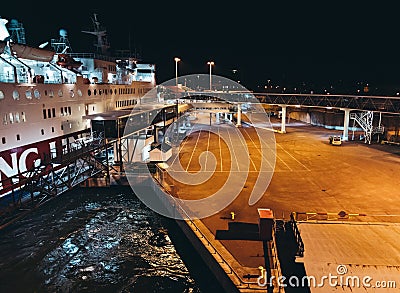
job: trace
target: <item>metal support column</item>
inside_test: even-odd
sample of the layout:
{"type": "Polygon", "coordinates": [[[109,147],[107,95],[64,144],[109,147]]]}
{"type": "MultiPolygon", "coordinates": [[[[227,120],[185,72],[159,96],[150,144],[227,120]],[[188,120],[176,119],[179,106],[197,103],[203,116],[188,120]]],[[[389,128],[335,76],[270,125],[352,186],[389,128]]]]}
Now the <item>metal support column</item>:
{"type": "Polygon", "coordinates": [[[286,133],[286,110],[287,106],[286,105],[282,105],[281,108],[282,108],[281,121],[281,133],[286,133]]]}
{"type": "Polygon", "coordinates": [[[217,112],[216,115],[216,124],[220,124],[220,118],[219,114],[221,114],[217,112]]]}
{"type": "Polygon", "coordinates": [[[348,134],[349,126],[350,116],[350,112],[351,110],[347,108],[345,108],[341,110],[345,111],[344,112],[343,135],[342,140],[344,141],[348,141],[348,134]]]}
{"type": "Polygon", "coordinates": [[[237,105],[238,112],[237,113],[237,122],[236,127],[241,127],[241,106],[239,102],[237,105]]]}

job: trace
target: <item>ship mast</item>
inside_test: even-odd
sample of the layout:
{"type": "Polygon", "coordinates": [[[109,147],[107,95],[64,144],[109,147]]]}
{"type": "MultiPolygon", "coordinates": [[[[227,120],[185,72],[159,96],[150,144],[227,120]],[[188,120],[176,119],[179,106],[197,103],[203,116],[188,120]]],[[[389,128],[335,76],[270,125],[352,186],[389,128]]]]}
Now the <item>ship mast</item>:
{"type": "Polygon", "coordinates": [[[106,55],[108,50],[110,46],[107,39],[107,34],[106,29],[102,27],[101,28],[100,23],[97,19],[97,14],[94,14],[94,18],[92,18],[94,29],[93,31],[83,31],[81,32],[86,33],[94,35],[97,37],[97,41],[98,42],[93,45],[97,48],[97,52],[106,55]]]}

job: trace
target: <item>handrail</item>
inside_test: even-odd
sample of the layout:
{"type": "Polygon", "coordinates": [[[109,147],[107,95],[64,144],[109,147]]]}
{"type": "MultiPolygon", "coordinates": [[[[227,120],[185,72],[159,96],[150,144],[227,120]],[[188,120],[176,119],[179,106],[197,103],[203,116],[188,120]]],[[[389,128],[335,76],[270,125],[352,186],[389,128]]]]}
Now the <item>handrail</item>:
{"type": "Polygon", "coordinates": [[[290,220],[289,222],[292,228],[295,238],[297,246],[296,256],[304,257],[304,244],[300,234],[300,232],[296,223],[296,222],[293,211],[290,215],[290,220]]]}
{"type": "MultiPolygon", "coordinates": [[[[200,233],[203,239],[205,239],[207,243],[207,245],[211,246],[214,250],[214,253],[218,255],[221,259],[224,264],[228,266],[230,270],[230,274],[234,274],[239,281],[241,286],[242,285],[247,285],[247,288],[250,288],[250,285],[257,285],[258,287],[258,282],[256,282],[244,281],[232,267],[228,262],[226,262],[224,258],[218,251],[212,243],[203,233],[200,229],[194,222],[191,218],[183,208],[177,201],[175,197],[171,195],[172,194],[168,192],[163,185],[157,178],[153,177],[154,178],[155,178],[157,183],[163,190],[166,193],[173,199],[175,208],[176,210],[177,206],[184,215],[196,229],[196,231],[200,233]]],[[[265,288],[254,288],[252,289],[259,290],[265,290],[265,288]]]]}

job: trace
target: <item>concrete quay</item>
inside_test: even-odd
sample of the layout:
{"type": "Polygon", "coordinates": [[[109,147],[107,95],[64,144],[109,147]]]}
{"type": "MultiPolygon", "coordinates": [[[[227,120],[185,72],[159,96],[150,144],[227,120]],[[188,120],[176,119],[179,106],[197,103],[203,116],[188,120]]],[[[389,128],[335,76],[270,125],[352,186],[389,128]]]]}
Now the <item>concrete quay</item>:
{"type": "MultiPolygon", "coordinates": [[[[263,241],[253,237],[259,222],[258,208],[268,208],[273,211],[276,220],[288,221],[291,213],[296,212],[297,223],[304,242],[305,250],[304,257],[297,257],[295,262],[304,268],[305,275],[315,274],[317,278],[320,274],[315,272],[336,273],[334,264],[346,264],[351,267],[360,266],[376,267],[383,264],[394,273],[400,265],[400,248],[396,241],[397,229],[380,229],[378,234],[375,224],[382,223],[395,227],[400,221],[400,195],[397,189],[396,179],[400,174],[400,160],[398,149],[392,146],[381,146],[367,145],[357,142],[346,142],[341,146],[331,146],[328,139],[330,135],[340,133],[319,127],[313,127],[299,122],[293,121],[287,125],[287,134],[275,134],[276,144],[276,159],[270,184],[260,200],[255,205],[249,205],[248,200],[252,189],[258,177],[265,174],[260,172],[260,143],[256,137],[255,128],[244,125],[239,129],[230,123],[209,126],[215,128],[208,132],[206,128],[194,129],[181,145],[178,152],[167,163],[172,170],[174,166],[174,160],[179,162],[186,172],[193,173],[207,170],[207,163],[199,159],[201,154],[210,160],[213,155],[216,165],[208,163],[213,173],[211,177],[203,183],[194,185],[183,183],[168,176],[164,178],[164,184],[175,197],[191,200],[205,198],[222,187],[230,171],[232,157],[234,161],[239,162],[245,158],[226,145],[216,133],[235,129],[241,131],[243,139],[239,138],[233,144],[245,144],[249,150],[248,156],[250,167],[242,172],[235,172],[240,176],[246,176],[244,186],[237,197],[228,205],[215,214],[204,218],[186,220],[181,226],[187,235],[192,234],[190,238],[199,240],[195,247],[205,258],[217,275],[224,271],[231,283],[221,276],[221,283],[225,284],[226,292],[232,292],[233,287],[239,292],[268,292],[267,287],[256,284],[262,268],[271,267],[271,276],[290,278],[290,269],[276,257],[279,253],[275,240],[268,243],[274,247],[266,248],[263,241]],[[367,253],[351,262],[352,256],[360,250],[360,245],[373,250],[376,245],[390,248],[387,253],[394,259],[391,263],[379,261],[379,256],[369,257],[367,253]],[[352,245],[342,247],[337,244],[342,239],[348,238],[350,243],[354,243],[356,239],[366,239],[366,235],[374,236],[383,241],[352,245]],[[347,258],[333,258],[340,251],[346,250],[347,258]],[[354,223],[359,223],[358,229],[347,228],[354,223]],[[211,255],[214,262],[209,261],[211,255]],[[227,154],[233,152],[233,156],[227,154]]],[[[322,289],[311,287],[307,289],[313,292],[327,292],[341,288],[347,288],[353,292],[376,292],[372,289],[325,285],[322,289]]],[[[275,285],[269,292],[290,292],[286,288],[275,285]]],[[[303,288],[293,292],[310,292],[303,288]]],[[[365,270],[365,274],[373,272],[365,270]]]]}

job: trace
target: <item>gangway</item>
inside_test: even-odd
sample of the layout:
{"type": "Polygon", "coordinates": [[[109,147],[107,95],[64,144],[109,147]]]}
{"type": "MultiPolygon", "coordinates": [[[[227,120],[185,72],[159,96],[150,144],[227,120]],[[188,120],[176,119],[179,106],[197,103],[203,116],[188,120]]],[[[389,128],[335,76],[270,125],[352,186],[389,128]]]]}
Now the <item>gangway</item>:
{"type": "Polygon", "coordinates": [[[1,181],[3,188],[0,197],[0,229],[6,226],[51,199],[71,189],[80,184],[89,178],[97,176],[108,178],[109,168],[108,160],[104,161],[95,155],[102,151],[111,148],[109,144],[105,143],[104,137],[102,133],[92,133],[89,139],[71,142],[66,147],[61,150],[54,150],[54,156],[41,161],[40,165],[32,167],[31,169],[1,181]]]}

